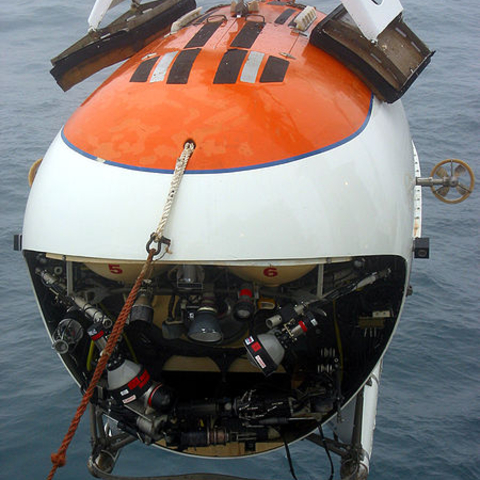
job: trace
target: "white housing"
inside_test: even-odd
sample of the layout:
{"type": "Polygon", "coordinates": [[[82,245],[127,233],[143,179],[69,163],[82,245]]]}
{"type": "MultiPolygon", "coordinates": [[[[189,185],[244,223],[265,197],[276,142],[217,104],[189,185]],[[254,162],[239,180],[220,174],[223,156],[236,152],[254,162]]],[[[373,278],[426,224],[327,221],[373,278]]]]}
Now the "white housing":
{"type": "Polygon", "coordinates": [[[376,40],[378,35],[404,10],[399,0],[342,0],[343,4],[359,28],[366,37],[371,40],[376,40]]]}

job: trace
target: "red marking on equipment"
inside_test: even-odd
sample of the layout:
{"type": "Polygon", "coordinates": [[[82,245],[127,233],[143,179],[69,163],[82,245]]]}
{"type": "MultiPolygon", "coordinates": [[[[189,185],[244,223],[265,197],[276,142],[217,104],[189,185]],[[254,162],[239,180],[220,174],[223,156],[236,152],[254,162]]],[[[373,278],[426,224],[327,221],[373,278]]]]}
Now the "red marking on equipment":
{"type": "Polygon", "coordinates": [[[258,355],[254,357],[256,358],[255,359],[258,364],[262,369],[266,368],[266,365],[262,358],[258,355]]]}
{"type": "Polygon", "coordinates": [[[163,384],[158,384],[153,390],[150,395],[147,402],[149,406],[153,406],[151,404],[151,401],[153,397],[159,388],[163,386],[163,384]]]}
{"type": "Polygon", "coordinates": [[[258,341],[254,343],[251,346],[251,347],[254,352],[258,352],[257,351],[262,349],[262,347],[258,341]]]}
{"type": "Polygon", "coordinates": [[[251,290],[249,289],[242,289],[240,292],[240,297],[245,296],[247,296],[252,297],[253,295],[251,290]]]}
{"type": "Polygon", "coordinates": [[[132,390],[137,387],[141,387],[145,386],[148,381],[150,377],[147,371],[145,370],[142,374],[142,375],[134,377],[127,385],[130,390],[132,390]]]}
{"type": "Polygon", "coordinates": [[[138,377],[134,377],[127,385],[130,390],[132,390],[137,387],[140,382],[140,381],[138,377]]]}
{"type": "Polygon", "coordinates": [[[263,275],[269,277],[273,277],[278,276],[278,271],[276,267],[269,267],[265,269],[264,268],[263,275]]]}
{"type": "Polygon", "coordinates": [[[99,332],[95,335],[90,338],[94,341],[98,340],[98,339],[103,337],[104,333],[104,331],[103,330],[99,332]]]}
{"type": "Polygon", "coordinates": [[[303,321],[300,320],[299,323],[300,326],[304,332],[307,332],[308,329],[307,328],[303,321]]]}
{"type": "Polygon", "coordinates": [[[114,274],[119,274],[123,273],[123,271],[119,264],[108,264],[109,271],[114,274]]]}
{"type": "Polygon", "coordinates": [[[136,396],[135,395],[131,395],[131,396],[122,400],[122,401],[124,404],[129,403],[135,400],[136,400],[136,396]]]}
{"type": "Polygon", "coordinates": [[[145,386],[148,381],[149,381],[150,377],[150,376],[147,370],[146,369],[140,377],[140,387],[141,387],[145,386]]]}

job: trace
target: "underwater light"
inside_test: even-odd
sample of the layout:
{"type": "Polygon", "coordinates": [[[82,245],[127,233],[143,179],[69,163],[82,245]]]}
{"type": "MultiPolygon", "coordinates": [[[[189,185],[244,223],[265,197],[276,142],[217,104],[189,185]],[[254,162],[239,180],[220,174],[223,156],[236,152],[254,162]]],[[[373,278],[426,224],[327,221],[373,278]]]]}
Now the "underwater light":
{"type": "Polygon", "coordinates": [[[209,307],[201,307],[197,312],[187,334],[190,339],[197,342],[208,343],[217,343],[222,340],[223,336],[219,322],[216,316],[216,310],[209,307]]]}
{"type": "Polygon", "coordinates": [[[201,304],[196,313],[190,325],[187,335],[193,341],[204,343],[218,343],[222,341],[223,335],[221,327],[217,316],[218,312],[213,292],[205,292],[203,296],[201,304]]]}
{"type": "Polygon", "coordinates": [[[84,333],[82,326],[76,319],[68,317],[60,321],[52,336],[53,341],[52,346],[59,354],[65,354],[69,351],[72,351],[83,337],[84,333]]]}
{"type": "Polygon", "coordinates": [[[239,293],[239,297],[233,308],[235,318],[239,320],[247,320],[251,318],[255,311],[255,308],[253,298],[253,293],[250,287],[246,286],[243,286],[239,293]]]}
{"type": "MultiPolygon", "coordinates": [[[[298,337],[304,334],[319,324],[311,312],[307,311],[298,319],[292,318],[280,327],[273,329],[266,333],[257,335],[252,335],[244,340],[244,344],[250,362],[257,367],[267,376],[276,371],[285,356],[285,352],[296,342],[298,337]]],[[[283,311],[298,313],[298,311],[305,311],[305,307],[298,308],[287,306],[283,311]]],[[[266,321],[267,325],[273,323],[266,321]]],[[[277,316],[281,317],[283,312],[277,316]]]]}

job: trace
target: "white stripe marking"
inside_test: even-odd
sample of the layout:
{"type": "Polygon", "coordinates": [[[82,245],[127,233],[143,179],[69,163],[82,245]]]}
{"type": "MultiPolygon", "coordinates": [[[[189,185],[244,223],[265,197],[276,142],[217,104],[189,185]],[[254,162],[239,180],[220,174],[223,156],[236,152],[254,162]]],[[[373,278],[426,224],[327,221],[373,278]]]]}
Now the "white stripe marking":
{"type": "Polygon", "coordinates": [[[247,60],[242,70],[242,73],[240,79],[242,82],[251,83],[255,83],[256,78],[262,61],[264,56],[262,52],[251,51],[248,56],[247,60]]]}
{"type": "Polygon", "coordinates": [[[152,75],[150,82],[154,82],[163,81],[170,66],[176,56],[180,52],[176,51],[172,51],[174,52],[169,52],[164,55],[159,62],[156,67],[152,75]]]}

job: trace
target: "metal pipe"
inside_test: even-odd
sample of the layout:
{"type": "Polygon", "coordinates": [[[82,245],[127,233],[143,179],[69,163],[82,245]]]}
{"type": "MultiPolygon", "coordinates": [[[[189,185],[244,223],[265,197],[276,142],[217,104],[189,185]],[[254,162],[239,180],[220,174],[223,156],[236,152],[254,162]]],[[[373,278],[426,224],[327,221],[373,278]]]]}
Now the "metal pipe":
{"type": "Polygon", "coordinates": [[[454,176],[449,177],[436,178],[430,177],[416,177],[416,185],[419,186],[425,187],[440,186],[455,187],[458,185],[459,181],[458,177],[454,176]]]}
{"type": "Polygon", "coordinates": [[[56,293],[61,295],[72,304],[76,306],[93,322],[101,322],[107,329],[113,325],[113,321],[102,311],[86,301],[81,297],[72,293],[73,294],[67,295],[67,287],[54,275],[45,270],[38,269],[37,267],[36,272],[41,278],[45,285],[56,293]]]}

